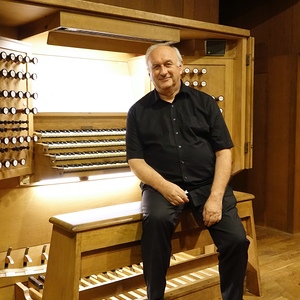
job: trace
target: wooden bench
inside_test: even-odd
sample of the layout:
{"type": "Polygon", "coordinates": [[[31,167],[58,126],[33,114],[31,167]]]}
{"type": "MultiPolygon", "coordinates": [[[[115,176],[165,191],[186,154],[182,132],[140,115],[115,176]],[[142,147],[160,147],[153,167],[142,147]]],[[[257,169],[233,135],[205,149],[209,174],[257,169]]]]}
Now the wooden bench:
{"type": "MultiPolygon", "coordinates": [[[[141,226],[142,217],[140,207],[140,201],[118,205],[65,214],[52,217],[50,221],[53,225],[52,237],[43,295],[40,299],[46,300],[61,299],[84,300],[99,299],[114,296],[118,299],[147,299],[143,280],[140,248],[141,226]],[[121,294],[125,295],[125,298],[117,298],[121,294]]],[[[208,231],[204,228],[199,228],[190,211],[186,215],[179,224],[172,240],[173,256],[167,277],[167,286],[165,299],[193,299],[200,295],[206,299],[220,299],[218,268],[218,256],[208,231]]],[[[235,192],[238,201],[237,207],[248,237],[250,241],[249,258],[246,275],[245,286],[250,293],[259,296],[261,292],[259,267],[252,205],[253,195],[247,193],[235,192]]],[[[37,295],[32,295],[32,299],[38,299],[37,295]]]]}

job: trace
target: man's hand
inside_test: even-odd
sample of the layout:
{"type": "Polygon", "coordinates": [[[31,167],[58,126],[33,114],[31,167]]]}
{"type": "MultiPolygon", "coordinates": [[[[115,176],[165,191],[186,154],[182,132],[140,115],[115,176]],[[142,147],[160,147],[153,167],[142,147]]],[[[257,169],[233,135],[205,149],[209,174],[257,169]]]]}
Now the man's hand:
{"type": "Polygon", "coordinates": [[[220,221],[222,217],[222,197],[218,196],[214,196],[210,195],[204,206],[203,211],[203,221],[205,226],[209,227],[220,221]]]}
{"type": "Polygon", "coordinates": [[[188,197],[184,190],[183,190],[177,185],[171,182],[166,180],[156,171],[146,163],[144,159],[130,159],[128,162],[133,173],[143,182],[151,186],[162,194],[172,205],[177,206],[184,203],[189,202],[188,197]]]}
{"type": "Polygon", "coordinates": [[[162,189],[160,189],[161,194],[169,201],[172,205],[177,206],[184,203],[189,202],[188,196],[187,195],[185,191],[183,190],[178,186],[177,185],[170,182],[166,181],[163,185],[162,189]]]}

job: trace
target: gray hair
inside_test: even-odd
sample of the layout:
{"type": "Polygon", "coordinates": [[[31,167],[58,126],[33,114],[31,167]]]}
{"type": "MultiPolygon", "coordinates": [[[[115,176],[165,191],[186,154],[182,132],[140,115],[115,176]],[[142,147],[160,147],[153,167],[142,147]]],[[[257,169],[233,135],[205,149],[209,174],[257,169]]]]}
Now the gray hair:
{"type": "Polygon", "coordinates": [[[161,46],[167,46],[171,48],[175,51],[178,61],[178,67],[182,62],[183,60],[179,50],[169,42],[163,42],[165,43],[161,43],[155,44],[153,45],[148,48],[145,55],[145,59],[147,67],[148,67],[148,62],[150,54],[156,49],[161,46]]]}

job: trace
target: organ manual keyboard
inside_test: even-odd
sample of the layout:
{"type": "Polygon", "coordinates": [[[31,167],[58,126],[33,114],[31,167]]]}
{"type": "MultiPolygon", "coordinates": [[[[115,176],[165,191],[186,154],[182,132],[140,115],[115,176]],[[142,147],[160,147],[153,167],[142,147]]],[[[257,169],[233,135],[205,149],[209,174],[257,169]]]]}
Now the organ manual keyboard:
{"type": "Polygon", "coordinates": [[[35,120],[35,133],[38,137],[38,141],[35,146],[35,157],[34,180],[38,181],[43,179],[60,178],[75,176],[83,178],[93,175],[108,173],[112,171],[128,171],[128,165],[126,161],[125,140],[126,129],[125,131],[126,114],[107,114],[103,113],[83,114],[67,114],[59,113],[53,114],[49,113],[45,114],[40,114],[35,120]]]}

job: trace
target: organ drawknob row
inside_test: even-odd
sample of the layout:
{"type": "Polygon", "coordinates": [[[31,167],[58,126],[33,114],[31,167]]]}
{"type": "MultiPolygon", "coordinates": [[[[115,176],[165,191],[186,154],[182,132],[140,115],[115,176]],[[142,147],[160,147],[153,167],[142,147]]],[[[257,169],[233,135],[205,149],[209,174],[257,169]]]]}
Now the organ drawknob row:
{"type": "Polygon", "coordinates": [[[207,85],[206,81],[200,81],[200,82],[196,80],[195,80],[191,82],[190,81],[186,81],[183,83],[187,86],[198,87],[205,87],[207,85]]]}
{"type": "Polygon", "coordinates": [[[32,141],[37,142],[38,140],[38,136],[36,135],[31,136],[27,135],[29,136],[6,137],[0,139],[0,143],[4,144],[5,145],[13,144],[14,145],[18,143],[22,144],[23,143],[30,143],[32,141]]]}
{"type": "Polygon", "coordinates": [[[17,72],[14,70],[1,69],[0,72],[0,76],[6,78],[10,78],[22,80],[25,79],[31,79],[36,80],[37,78],[37,74],[35,73],[31,73],[27,72],[17,71],[17,72]]]}
{"type": "Polygon", "coordinates": [[[30,113],[35,114],[37,114],[38,111],[36,107],[31,108],[31,109],[27,107],[26,108],[18,109],[15,107],[9,107],[11,108],[5,107],[1,107],[0,110],[1,114],[7,115],[10,114],[14,115],[18,113],[25,114],[25,115],[29,115],[30,113]]]}
{"type": "Polygon", "coordinates": [[[224,96],[222,95],[216,97],[212,95],[212,99],[213,97],[216,101],[220,101],[220,102],[224,101],[224,96]]]}
{"type": "Polygon", "coordinates": [[[204,87],[207,85],[207,82],[201,78],[199,78],[203,75],[207,74],[207,69],[205,68],[199,68],[195,67],[191,68],[192,67],[186,67],[184,70],[183,75],[184,79],[184,83],[186,86],[190,86],[195,88],[199,88],[204,87]]]}
{"type": "Polygon", "coordinates": [[[38,98],[38,94],[36,93],[25,92],[21,91],[17,91],[17,92],[13,90],[7,91],[9,90],[4,90],[0,91],[0,97],[7,98],[17,98],[21,99],[26,98],[28,99],[31,98],[35,100],[38,98]]]}
{"type": "Polygon", "coordinates": [[[225,104],[224,97],[224,89],[222,81],[219,85],[209,85],[210,81],[215,82],[215,78],[217,74],[213,74],[219,70],[211,65],[203,65],[195,63],[185,65],[181,76],[182,80],[185,85],[202,91],[212,96],[218,104],[221,112],[223,113],[225,104]]]}
{"type": "Polygon", "coordinates": [[[24,56],[20,54],[17,55],[13,53],[8,54],[4,51],[1,51],[0,54],[0,60],[6,61],[8,62],[21,63],[26,64],[31,63],[36,64],[38,63],[38,59],[36,57],[30,58],[30,57],[26,55],[24,56]]]}
{"type": "Polygon", "coordinates": [[[184,69],[184,73],[187,74],[205,74],[207,73],[207,69],[205,68],[197,69],[199,68],[193,68],[191,71],[191,69],[187,67],[184,69]]]}
{"type": "Polygon", "coordinates": [[[3,167],[7,168],[7,169],[11,167],[9,166],[16,167],[19,165],[24,166],[26,165],[26,159],[24,158],[18,160],[17,159],[7,160],[6,160],[2,162],[0,160],[0,170],[3,167]]]}

